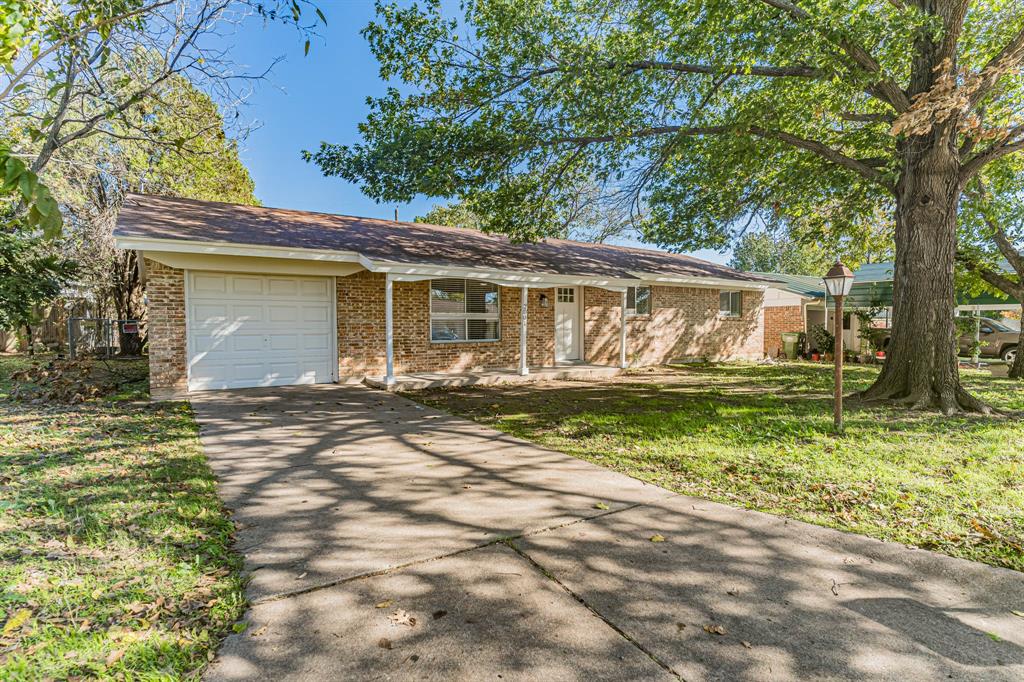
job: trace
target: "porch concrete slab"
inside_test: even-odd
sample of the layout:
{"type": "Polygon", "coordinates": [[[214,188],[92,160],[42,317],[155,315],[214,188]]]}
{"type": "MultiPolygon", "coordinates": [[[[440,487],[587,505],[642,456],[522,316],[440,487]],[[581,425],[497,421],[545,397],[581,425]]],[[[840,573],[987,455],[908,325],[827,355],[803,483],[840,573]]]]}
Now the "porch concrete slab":
{"type": "Polygon", "coordinates": [[[809,680],[813,679],[916,680],[1024,680],[1024,619],[1012,611],[1024,613],[1024,578],[1022,574],[781,518],[680,496],[514,541],[516,546],[577,596],[687,680],[809,680]]]}
{"type": "Polygon", "coordinates": [[[237,540],[251,578],[248,595],[254,600],[295,592],[485,544],[500,538],[533,532],[665,497],[664,490],[417,404],[400,397],[359,386],[322,385],[197,394],[192,401],[201,429],[202,443],[220,484],[219,492],[239,525],[237,540]]]}
{"type": "Polygon", "coordinates": [[[212,681],[271,679],[344,680],[670,680],[675,678],[506,546],[496,545],[382,575],[258,605],[248,614],[249,630],[229,638],[205,678],[212,681]]]}
{"type": "Polygon", "coordinates": [[[414,391],[427,389],[476,385],[518,384],[560,380],[592,381],[611,378],[624,372],[621,368],[603,365],[581,364],[567,364],[563,366],[530,368],[528,374],[522,376],[515,368],[493,369],[463,373],[421,373],[401,375],[396,376],[394,384],[388,385],[383,376],[368,377],[363,381],[367,386],[389,391],[414,391]]]}

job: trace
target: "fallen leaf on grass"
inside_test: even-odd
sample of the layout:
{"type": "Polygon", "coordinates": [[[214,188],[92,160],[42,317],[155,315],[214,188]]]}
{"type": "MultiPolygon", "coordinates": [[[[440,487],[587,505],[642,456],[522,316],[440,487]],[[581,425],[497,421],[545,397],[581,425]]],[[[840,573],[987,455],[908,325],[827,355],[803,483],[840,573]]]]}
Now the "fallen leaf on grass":
{"type": "Polygon", "coordinates": [[[650,537],[650,541],[656,543],[663,542],[665,541],[665,537],[659,534],[656,534],[650,537]]]}
{"type": "Polygon", "coordinates": [[[993,540],[997,540],[1001,538],[996,534],[976,519],[971,519],[970,523],[974,529],[988,539],[993,540]]]}
{"type": "Polygon", "coordinates": [[[710,634],[725,635],[727,631],[723,626],[715,624],[711,625],[704,625],[703,628],[704,631],[710,634]]]}
{"type": "Polygon", "coordinates": [[[394,625],[406,625],[412,627],[416,625],[416,618],[403,610],[399,610],[389,616],[389,618],[394,625]]]}
{"type": "Polygon", "coordinates": [[[375,608],[380,609],[384,609],[390,607],[393,603],[393,601],[389,599],[376,603],[375,608]]]}
{"type": "Polygon", "coordinates": [[[105,665],[109,667],[113,665],[119,661],[124,656],[125,652],[123,649],[118,649],[110,652],[107,656],[105,660],[105,665]]]}
{"type": "Polygon", "coordinates": [[[3,627],[2,634],[4,636],[8,636],[17,630],[28,620],[31,615],[31,609],[23,608],[15,612],[3,627]]]}

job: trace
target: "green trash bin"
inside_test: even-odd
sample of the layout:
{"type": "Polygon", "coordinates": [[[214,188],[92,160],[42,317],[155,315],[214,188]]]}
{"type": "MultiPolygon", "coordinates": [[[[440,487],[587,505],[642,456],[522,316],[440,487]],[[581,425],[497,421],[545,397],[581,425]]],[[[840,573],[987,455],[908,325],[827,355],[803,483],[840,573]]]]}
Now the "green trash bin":
{"type": "Polygon", "coordinates": [[[783,347],[783,351],[787,359],[796,359],[797,353],[797,348],[800,334],[797,332],[783,332],[781,336],[783,347]]]}

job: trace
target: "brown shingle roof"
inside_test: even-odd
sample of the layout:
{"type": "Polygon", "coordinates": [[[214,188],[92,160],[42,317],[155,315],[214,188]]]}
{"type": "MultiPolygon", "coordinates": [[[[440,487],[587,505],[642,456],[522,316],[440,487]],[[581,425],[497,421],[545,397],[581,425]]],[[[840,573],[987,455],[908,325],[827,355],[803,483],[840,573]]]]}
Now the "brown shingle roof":
{"type": "Polygon", "coordinates": [[[357,252],[372,260],[404,264],[467,267],[587,277],[634,278],[629,272],[657,273],[669,276],[718,278],[759,282],[762,278],[688,256],[636,248],[551,239],[536,243],[514,244],[505,237],[468,229],[310,212],[134,194],[127,197],[113,234],[122,238],[144,238],[357,252]]]}

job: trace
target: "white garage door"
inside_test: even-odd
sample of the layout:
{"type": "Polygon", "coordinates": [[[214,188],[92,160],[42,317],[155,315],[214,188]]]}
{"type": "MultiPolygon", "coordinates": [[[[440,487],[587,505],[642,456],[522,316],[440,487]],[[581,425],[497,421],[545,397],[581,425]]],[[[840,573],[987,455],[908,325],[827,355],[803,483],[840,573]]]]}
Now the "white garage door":
{"type": "Polygon", "coordinates": [[[194,390],[323,383],[332,382],[336,363],[334,352],[335,329],[333,324],[331,278],[246,275],[241,274],[189,271],[187,278],[189,389],[194,390]]]}

